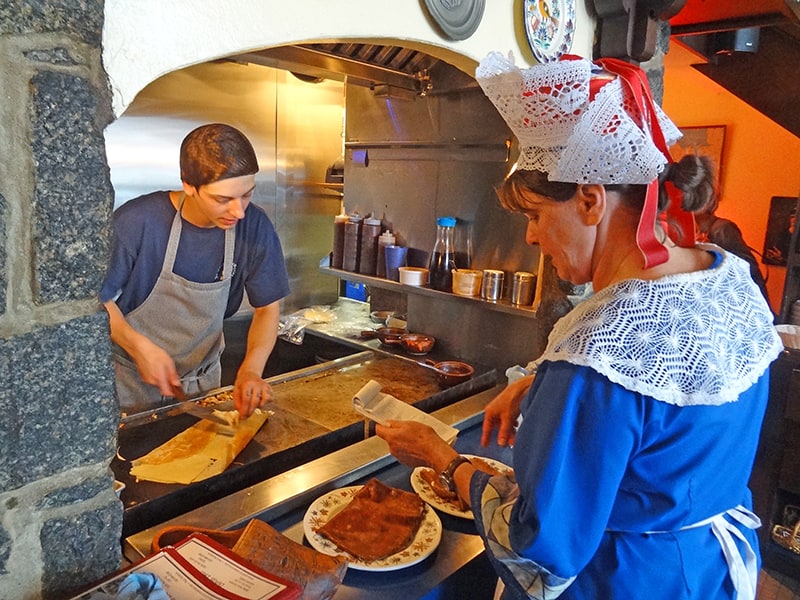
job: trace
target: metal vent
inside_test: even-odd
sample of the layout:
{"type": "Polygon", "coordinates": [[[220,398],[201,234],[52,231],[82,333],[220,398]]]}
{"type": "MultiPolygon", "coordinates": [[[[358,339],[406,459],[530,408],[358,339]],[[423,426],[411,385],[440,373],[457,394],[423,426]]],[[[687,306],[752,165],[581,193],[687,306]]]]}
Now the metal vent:
{"type": "Polygon", "coordinates": [[[348,82],[369,87],[378,91],[389,89],[400,90],[412,95],[424,96],[432,89],[431,72],[441,61],[420,51],[396,46],[341,42],[337,43],[311,44],[278,47],[229,57],[233,61],[257,64],[283,69],[311,78],[322,78],[342,80],[346,77],[348,82]]]}
{"type": "Polygon", "coordinates": [[[333,43],[329,44],[321,44],[305,45],[301,47],[334,56],[347,59],[404,73],[413,76],[423,71],[431,69],[438,61],[430,56],[418,51],[396,46],[387,46],[368,44],[333,43]]]}

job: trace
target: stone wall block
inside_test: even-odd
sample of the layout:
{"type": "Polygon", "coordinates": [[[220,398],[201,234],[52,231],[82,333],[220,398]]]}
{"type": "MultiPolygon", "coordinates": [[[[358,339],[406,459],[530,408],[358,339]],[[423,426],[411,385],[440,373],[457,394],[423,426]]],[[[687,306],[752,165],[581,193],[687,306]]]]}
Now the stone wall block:
{"type": "Polygon", "coordinates": [[[3,0],[0,4],[0,34],[19,34],[68,33],[97,48],[101,46],[103,19],[103,4],[101,0],[3,0]]]}
{"type": "Polygon", "coordinates": [[[0,193],[0,317],[6,312],[6,298],[8,283],[7,256],[6,252],[7,236],[7,204],[5,198],[0,193]]]}
{"type": "MultiPolygon", "coordinates": [[[[43,573],[42,582],[42,599],[59,599],[64,597],[65,592],[74,592],[85,586],[87,581],[95,581],[118,569],[121,563],[121,549],[119,535],[122,525],[122,505],[117,499],[109,499],[108,503],[86,512],[84,506],[78,514],[46,520],[43,524],[40,536],[42,552],[43,573]]],[[[89,490],[81,490],[85,498],[89,490]]]]}
{"type": "Polygon", "coordinates": [[[0,577],[8,574],[9,570],[7,564],[11,552],[12,544],[12,538],[7,529],[0,524],[0,577]]]}
{"type": "Polygon", "coordinates": [[[113,369],[110,362],[110,343],[105,312],[99,312],[63,324],[39,328],[27,334],[0,340],[0,371],[6,374],[6,384],[0,391],[0,445],[0,490],[10,490],[65,470],[92,463],[107,463],[115,452],[119,409],[113,394],[113,369]]]}
{"type": "Polygon", "coordinates": [[[12,491],[0,493],[0,600],[15,600],[24,598],[59,599],[70,597],[88,583],[118,569],[123,559],[119,540],[123,511],[122,503],[112,490],[113,474],[104,462],[68,471],[12,491]]]}
{"type": "Polygon", "coordinates": [[[110,214],[113,206],[104,200],[113,196],[104,149],[104,140],[97,119],[98,108],[92,84],[85,78],[67,73],[42,71],[32,78],[31,142],[35,168],[32,237],[34,251],[35,303],[40,304],[89,298],[97,295],[107,262],[110,214]]]}

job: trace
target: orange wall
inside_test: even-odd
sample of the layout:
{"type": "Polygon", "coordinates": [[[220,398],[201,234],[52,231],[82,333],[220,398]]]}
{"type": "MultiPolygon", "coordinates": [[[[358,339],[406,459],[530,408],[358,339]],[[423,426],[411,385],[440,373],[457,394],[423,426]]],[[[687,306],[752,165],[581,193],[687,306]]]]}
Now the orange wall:
{"type": "MultiPolygon", "coordinates": [[[[705,60],[673,39],[664,61],[665,72],[663,108],[678,126],[726,125],[722,162],[721,201],[717,214],[734,221],[739,225],[748,244],[760,252],[763,251],[770,201],[773,196],[797,196],[800,192],[800,139],[759,112],[690,66],[705,60]]],[[[768,289],[773,309],[777,312],[780,308],[786,268],[769,264],[768,274],[768,289]]],[[[768,267],[762,263],[762,271],[768,267]]]]}

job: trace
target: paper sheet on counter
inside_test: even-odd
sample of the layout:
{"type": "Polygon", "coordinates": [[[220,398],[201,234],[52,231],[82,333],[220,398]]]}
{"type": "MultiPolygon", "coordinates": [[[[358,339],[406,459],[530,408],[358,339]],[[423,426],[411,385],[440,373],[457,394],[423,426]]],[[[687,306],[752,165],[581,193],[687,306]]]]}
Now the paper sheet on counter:
{"type": "Polygon", "coordinates": [[[353,398],[353,407],[360,414],[384,426],[388,420],[412,420],[426,424],[432,427],[447,443],[452,444],[455,440],[458,433],[457,429],[450,426],[417,408],[381,391],[381,385],[373,379],[366,383],[353,398]]]}

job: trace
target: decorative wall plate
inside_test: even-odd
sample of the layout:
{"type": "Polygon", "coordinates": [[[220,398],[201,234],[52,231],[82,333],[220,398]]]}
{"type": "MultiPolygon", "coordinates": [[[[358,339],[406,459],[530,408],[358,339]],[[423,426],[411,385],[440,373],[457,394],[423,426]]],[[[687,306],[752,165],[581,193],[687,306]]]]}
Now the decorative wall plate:
{"type": "Polygon", "coordinates": [[[485,6],[485,0],[425,0],[425,4],[430,14],[446,35],[453,40],[465,40],[473,34],[481,22],[485,6]]]}
{"type": "Polygon", "coordinates": [[[523,17],[525,29],[529,45],[536,59],[541,63],[554,61],[570,51],[575,27],[575,0],[524,0],[523,11],[523,17]]]}

